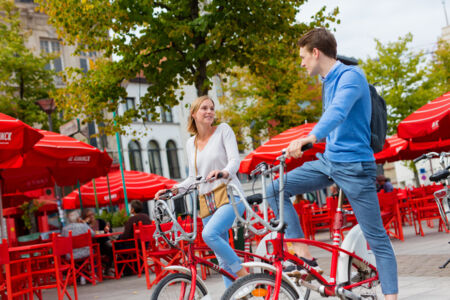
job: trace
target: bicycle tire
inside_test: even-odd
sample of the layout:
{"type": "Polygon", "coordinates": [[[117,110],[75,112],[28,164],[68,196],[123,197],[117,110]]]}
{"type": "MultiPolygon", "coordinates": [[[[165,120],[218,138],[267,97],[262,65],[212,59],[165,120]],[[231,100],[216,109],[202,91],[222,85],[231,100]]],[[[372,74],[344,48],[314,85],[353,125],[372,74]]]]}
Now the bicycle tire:
{"type": "MultiPolygon", "coordinates": [[[[150,298],[152,300],[164,300],[166,299],[171,300],[176,299],[180,299],[180,293],[183,287],[177,284],[184,284],[184,289],[185,293],[182,299],[189,299],[189,293],[191,286],[192,278],[190,275],[182,273],[172,273],[164,278],[157,284],[153,293],[150,298]]],[[[201,299],[207,295],[207,290],[198,282],[196,282],[196,294],[194,299],[201,299]]]]}
{"type": "MultiPolygon", "coordinates": [[[[268,299],[267,297],[268,287],[272,287],[273,290],[275,286],[275,276],[270,274],[262,273],[255,273],[242,277],[238,279],[226,290],[224,294],[221,298],[221,300],[225,300],[244,299],[248,300],[253,299],[268,299]]],[[[278,299],[282,300],[307,299],[299,297],[296,290],[292,288],[289,284],[282,280],[282,284],[280,288],[280,293],[278,299]]],[[[309,298],[309,292],[308,295],[309,298]]]]}
{"type": "MultiPolygon", "coordinates": [[[[348,280],[349,280],[348,284],[353,284],[371,277],[375,275],[372,272],[368,267],[363,269],[362,267],[358,266],[359,265],[364,264],[353,257],[349,257],[348,272],[348,280]]],[[[372,283],[366,284],[352,288],[351,291],[356,294],[360,296],[364,299],[371,299],[375,300],[379,298],[378,296],[381,295],[381,290],[376,281],[372,283]]]]}

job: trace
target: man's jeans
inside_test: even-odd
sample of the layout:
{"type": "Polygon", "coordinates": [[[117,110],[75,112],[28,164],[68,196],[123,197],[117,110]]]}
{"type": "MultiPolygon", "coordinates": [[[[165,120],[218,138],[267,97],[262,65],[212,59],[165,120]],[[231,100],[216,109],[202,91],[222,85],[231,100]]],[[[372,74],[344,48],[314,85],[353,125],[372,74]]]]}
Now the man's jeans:
{"type": "MultiPolygon", "coordinates": [[[[219,266],[236,276],[235,273],[241,269],[241,261],[230,245],[228,231],[231,228],[236,217],[231,203],[222,206],[211,215],[202,219],[204,227],[202,233],[203,240],[214,252],[219,262],[219,266]]],[[[241,216],[244,213],[245,207],[242,201],[239,201],[239,197],[235,195],[235,202],[238,203],[238,210],[241,216]]],[[[227,289],[231,285],[233,281],[224,276],[223,277],[224,282],[227,289]]]]}
{"type": "MultiPolygon", "coordinates": [[[[304,234],[300,225],[299,217],[290,200],[291,196],[322,189],[330,185],[334,182],[343,190],[349,201],[364,235],[375,255],[379,275],[383,294],[398,294],[397,266],[394,252],[389,239],[383,227],[375,184],[376,174],[376,166],[374,162],[357,162],[345,163],[328,161],[322,154],[317,154],[318,160],[309,162],[291,171],[285,175],[284,198],[284,215],[286,226],[286,238],[303,238],[304,234]]],[[[279,183],[277,179],[275,182],[268,184],[267,189],[268,202],[278,218],[279,183]]]]}

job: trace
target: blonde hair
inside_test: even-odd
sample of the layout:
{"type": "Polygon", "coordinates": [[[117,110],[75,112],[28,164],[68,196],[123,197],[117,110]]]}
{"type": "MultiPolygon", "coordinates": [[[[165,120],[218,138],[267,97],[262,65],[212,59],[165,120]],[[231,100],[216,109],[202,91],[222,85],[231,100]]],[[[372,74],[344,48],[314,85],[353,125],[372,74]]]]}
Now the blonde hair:
{"type": "Polygon", "coordinates": [[[210,100],[213,104],[215,107],[215,105],[214,101],[207,95],[206,95],[199,97],[191,103],[189,116],[188,117],[188,123],[187,128],[188,132],[194,135],[198,134],[198,130],[196,126],[195,121],[192,115],[196,113],[200,107],[202,103],[206,100],[210,100]]]}

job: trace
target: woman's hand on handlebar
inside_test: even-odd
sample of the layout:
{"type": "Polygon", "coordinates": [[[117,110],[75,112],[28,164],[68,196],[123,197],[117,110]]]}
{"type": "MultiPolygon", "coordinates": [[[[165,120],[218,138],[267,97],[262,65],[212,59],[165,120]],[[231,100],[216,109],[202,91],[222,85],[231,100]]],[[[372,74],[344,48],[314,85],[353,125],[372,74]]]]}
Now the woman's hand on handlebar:
{"type": "Polygon", "coordinates": [[[300,138],[295,140],[290,143],[286,151],[286,157],[289,158],[300,158],[303,154],[302,147],[305,145],[310,143],[313,144],[317,141],[315,135],[310,135],[304,138],[300,138]]]}
{"type": "Polygon", "coordinates": [[[225,179],[229,177],[229,173],[226,171],[216,170],[214,170],[210,172],[206,178],[207,181],[210,182],[214,181],[215,180],[220,178],[224,178],[225,179]],[[220,174],[222,175],[219,175],[220,174]]]}
{"type": "Polygon", "coordinates": [[[163,189],[158,191],[155,196],[155,199],[158,200],[160,199],[161,195],[168,193],[169,191],[172,192],[173,195],[176,195],[178,193],[178,189],[177,188],[174,188],[170,189],[163,189]]]}

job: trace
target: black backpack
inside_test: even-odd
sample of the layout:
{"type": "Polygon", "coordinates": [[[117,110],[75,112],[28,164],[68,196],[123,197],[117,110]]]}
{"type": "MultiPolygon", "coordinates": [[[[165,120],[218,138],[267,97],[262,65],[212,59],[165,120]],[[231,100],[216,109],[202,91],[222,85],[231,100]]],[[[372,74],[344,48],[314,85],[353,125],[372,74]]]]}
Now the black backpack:
{"type": "MultiPolygon", "coordinates": [[[[385,143],[386,136],[387,132],[387,114],[386,103],[384,99],[380,96],[373,85],[369,84],[369,88],[370,92],[372,109],[371,112],[371,119],[370,123],[371,135],[371,141],[370,145],[374,153],[378,153],[382,150],[385,143]]],[[[322,113],[324,110],[324,103],[323,99],[324,91],[324,84],[322,87],[322,113]]]]}
{"type": "Polygon", "coordinates": [[[386,136],[387,132],[387,114],[386,103],[384,99],[379,95],[373,85],[369,84],[372,108],[370,125],[371,131],[371,143],[370,145],[374,153],[378,153],[382,150],[385,143],[386,136]]]}

